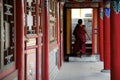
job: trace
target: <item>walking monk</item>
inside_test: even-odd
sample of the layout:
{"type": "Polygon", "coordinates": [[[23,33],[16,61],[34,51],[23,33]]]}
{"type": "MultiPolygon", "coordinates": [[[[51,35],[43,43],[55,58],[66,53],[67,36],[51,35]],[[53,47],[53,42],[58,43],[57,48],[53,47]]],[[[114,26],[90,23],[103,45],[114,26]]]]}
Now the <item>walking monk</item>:
{"type": "Polygon", "coordinates": [[[82,19],[80,19],[79,18],[78,23],[75,28],[73,32],[73,34],[75,37],[75,42],[73,46],[73,53],[77,54],[76,55],[81,57],[82,54],[85,53],[85,49],[86,35],[86,31],[84,27],[86,26],[84,25],[82,25],[82,19]]]}

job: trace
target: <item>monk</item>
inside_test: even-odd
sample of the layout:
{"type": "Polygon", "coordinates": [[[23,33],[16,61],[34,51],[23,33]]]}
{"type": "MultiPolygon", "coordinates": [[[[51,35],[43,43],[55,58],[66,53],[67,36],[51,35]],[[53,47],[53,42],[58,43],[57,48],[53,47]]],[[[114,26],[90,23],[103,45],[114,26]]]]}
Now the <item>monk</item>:
{"type": "Polygon", "coordinates": [[[85,49],[86,35],[86,31],[84,27],[86,26],[84,25],[82,25],[82,19],[80,19],[79,18],[78,23],[75,28],[73,32],[73,34],[75,37],[75,42],[73,46],[73,52],[76,54],[78,54],[76,55],[81,57],[82,54],[85,53],[85,49]]]}

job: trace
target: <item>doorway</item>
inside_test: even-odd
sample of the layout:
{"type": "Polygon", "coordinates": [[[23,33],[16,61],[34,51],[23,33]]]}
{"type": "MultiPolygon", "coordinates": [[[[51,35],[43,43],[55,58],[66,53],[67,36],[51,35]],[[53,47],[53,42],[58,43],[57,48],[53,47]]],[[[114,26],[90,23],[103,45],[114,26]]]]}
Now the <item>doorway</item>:
{"type": "Polygon", "coordinates": [[[64,57],[65,61],[68,61],[70,56],[77,56],[75,55],[74,55],[72,49],[73,51],[74,39],[75,41],[73,34],[72,35],[75,25],[78,23],[76,23],[79,18],[81,18],[83,20],[83,24],[87,25],[86,28],[86,30],[89,36],[89,39],[86,35],[86,39],[85,50],[86,51],[88,55],[94,55],[100,53],[98,52],[99,50],[99,42],[98,38],[99,40],[98,27],[98,6],[95,6],[98,5],[98,3],[95,3],[96,5],[94,5],[91,3],[85,3],[89,5],[87,5],[83,6],[82,4],[84,3],[75,4],[77,3],[66,3],[64,7],[64,57]],[[73,16],[80,15],[78,16],[74,19],[72,15],[75,15],[73,16]],[[75,12],[72,13],[73,10],[75,10],[75,12]],[[76,11],[77,9],[79,11],[76,11]],[[76,14],[73,14],[74,13],[76,14]]]}
{"type": "Polygon", "coordinates": [[[72,14],[71,19],[71,25],[72,29],[71,27],[72,31],[71,29],[72,33],[71,36],[72,40],[71,38],[72,42],[71,40],[72,44],[71,42],[72,46],[71,45],[72,49],[71,47],[72,51],[71,51],[74,55],[73,50],[73,46],[75,42],[75,35],[73,35],[73,30],[74,32],[75,27],[78,23],[78,19],[82,19],[83,23],[81,24],[85,25],[86,35],[86,42],[83,48],[84,52],[85,52],[84,55],[91,55],[92,51],[92,15],[93,11],[92,13],[92,8],[82,8],[78,9],[71,9],[71,14],[72,12],[71,16],[72,14]]]}

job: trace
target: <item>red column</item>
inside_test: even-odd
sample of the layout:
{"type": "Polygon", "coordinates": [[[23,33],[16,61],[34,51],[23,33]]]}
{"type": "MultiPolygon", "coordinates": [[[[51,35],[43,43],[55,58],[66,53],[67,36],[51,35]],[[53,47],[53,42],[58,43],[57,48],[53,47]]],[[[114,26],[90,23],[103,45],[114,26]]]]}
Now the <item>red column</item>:
{"type": "Polygon", "coordinates": [[[37,21],[36,19],[37,25],[37,33],[38,37],[37,42],[38,47],[36,57],[36,62],[37,60],[36,64],[37,62],[36,69],[36,80],[41,80],[41,72],[40,74],[41,70],[41,60],[40,59],[41,55],[40,50],[41,50],[40,45],[41,44],[40,41],[40,31],[39,33],[40,22],[39,11],[39,7],[40,1],[38,0],[36,0],[36,11],[37,21]]]}
{"type": "Polygon", "coordinates": [[[24,58],[24,4],[23,0],[16,0],[15,4],[16,2],[15,8],[16,8],[15,12],[16,10],[16,58],[17,56],[16,60],[16,64],[18,71],[18,80],[24,80],[25,73],[24,75],[25,68],[23,67],[25,67],[24,64],[25,59],[24,58]]]}
{"type": "Polygon", "coordinates": [[[92,22],[93,20],[92,25],[92,54],[94,54],[94,47],[95,49],[94,42],[94,25],[95,21],[94,23],[95,16],[94,18],[95,11],[94,8],[92,12],[94,13],[92,14],[93,16],[92,22]]]}
{"type": "Polygon", "coordinates": [[[59,21],[60,23],[59,18],[59,3],[57,3],[57,9],[56,20],[57,24],[56,22],[57,30],[57,38],[58,50],[58,68],[59,70],[61,65],[60,64],[61,61],[60,56],[61,56],[60,49],[60,30],[59,21]]]}
{"type": "Polygon", "coordinates": [[[100,8],[99,13],[99,46],[100,56],[100,60],[103,61],[104,61],[104,52],[103,54],[104,50],[103,52],[104,48],[103,41],[103,8],[100,8]]]}
{"type": "Polygon", "coordinates": [[[64,49],[63,44],[63,10],[64,4],[62,3],[60,3],[60,9],[59,7],[60,11],[59,14],[60,14],[59,18],[60,17],[59,27],[60,25],[60,47],[61,59],[61,66],[62,64],[62,63],[64,60],[63,56],[64,58],[63,53],[64,49]]]}
{"type": "Polygon", "coordinates": [[[120,80],[120,9],[118,8],[112,7],[114,6],[118,7],[119,6],[118,3],[120,3],[120,0],[113,0],[111,4],[111,29],[110,27],[111,31],[111,80],[120,80]]]}
{"type": "Polygon", "coordinates": [[[93,20],[92,25],[92,53],[93,55],[97,55],[98,53],[98,9],[97,8],[93,8],[93,17],[92,22],[93,20]]]}
{"type": "Polygon", "coordinates": [[[44,25],[43,29],[44,43],[44,48],[43,61],[43,80],[49,80],[49,61],[48,63],[49,60],[49,56],[48,58],[49,54],[49,30],[48,25],[49,27],[48,23],[49,25],[49,18],[48,5],[48,0],[44,0],[46,1],[43,0],[44,3],[44,23],[43,27],[44,25]]]}
{"type": "Polygon", "coordinates": [[[109,72],[110,70],[110,8],[104,8],[104,68],[103,72],[109,72]]]}

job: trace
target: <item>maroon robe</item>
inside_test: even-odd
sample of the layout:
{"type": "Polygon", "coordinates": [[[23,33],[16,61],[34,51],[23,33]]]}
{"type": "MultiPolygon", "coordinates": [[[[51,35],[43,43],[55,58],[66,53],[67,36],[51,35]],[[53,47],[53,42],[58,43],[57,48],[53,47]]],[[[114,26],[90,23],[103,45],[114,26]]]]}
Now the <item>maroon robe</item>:
{"type": "Polygon", "coordinates": [[[85,50],[86,35],[85,34],[86,34],[85,28],[84,28],[84,25],[82,25],[81,26],[77,24],[73,32],[74,37],[75,36],[75,42],[73,46],[73,51],[74,53],[81,52],[81,53],[85,53],[86,50],[85,50]],[[81,27],[82,26],[82,27],[81,27]]]}

